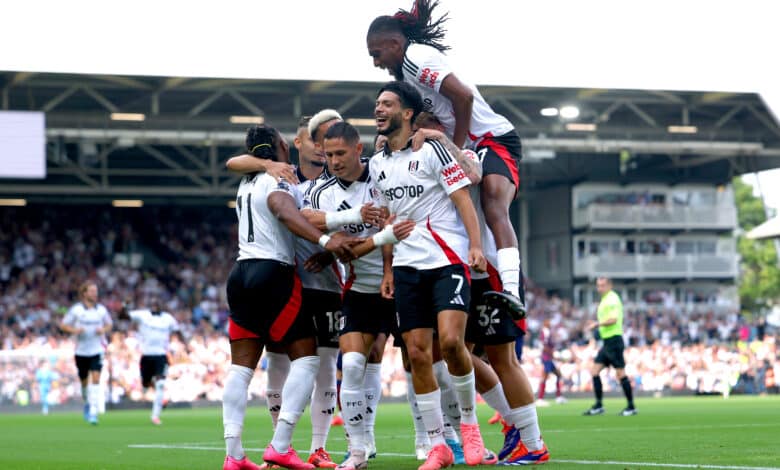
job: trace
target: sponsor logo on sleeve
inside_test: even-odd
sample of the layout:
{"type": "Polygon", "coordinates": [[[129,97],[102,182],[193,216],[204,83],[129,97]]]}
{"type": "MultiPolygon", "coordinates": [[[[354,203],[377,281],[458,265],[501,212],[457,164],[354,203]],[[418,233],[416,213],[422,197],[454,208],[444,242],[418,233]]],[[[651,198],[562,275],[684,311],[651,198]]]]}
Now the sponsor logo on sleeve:
{"type": "Polygon", "coordinates": [[[449,165],[442,170],[442,175],[444,176],[447,186],[451,186],[457,183],[466,178],[465,172],[462,169],[459,164],[455,163],[449,165]]]}

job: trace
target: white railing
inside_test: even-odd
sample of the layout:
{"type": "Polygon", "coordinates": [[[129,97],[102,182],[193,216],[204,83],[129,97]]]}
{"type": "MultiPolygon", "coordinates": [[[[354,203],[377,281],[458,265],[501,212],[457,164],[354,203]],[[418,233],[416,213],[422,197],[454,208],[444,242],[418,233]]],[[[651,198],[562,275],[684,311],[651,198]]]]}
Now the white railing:
{"type": "Polygon", "coordinates": [[[603,255],[591,255],[574,260],[574,276],[593,278],[600,276],[605,276],[616,279],[656,279],[679,278],[691,279],[710,278],[729,278],[736,277],[738,273],[738,258],[736,254],[700,255],[636,255],[607,254],[603,255]]]}
{"type": "Polygon", "coordinates": [[[700,207],[683,207],[659,205],[627,205],[591,204],[585,208],[575,209],[573,217],[573,227],[578,228],[586,227],[608,229],[643,228],[670,229],[732,229],[737,227],[736,208],[731,205],[700,207]]]}

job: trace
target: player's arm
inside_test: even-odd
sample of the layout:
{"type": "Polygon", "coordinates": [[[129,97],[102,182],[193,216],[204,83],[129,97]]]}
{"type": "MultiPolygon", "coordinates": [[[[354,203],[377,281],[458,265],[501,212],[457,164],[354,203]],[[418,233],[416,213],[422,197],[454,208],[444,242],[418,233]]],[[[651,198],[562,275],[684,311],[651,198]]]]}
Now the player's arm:
{"type": "Polygon", "coordinates": [[[107,333],[111,331],[113,327],[113,322],[110,315],[108,311],[104,309],[103,324],[96,332],[99,334],[103,334],[107,333]]]}
{"type": "Polygon", "coordinates": [[[290,193],[282,191],[273,191],[268,196],[267,203],[269,208],[276,218],[286,226],[292,233],[313,243],[317,243],[327,250],[332,252],[344,262],[355,258],[351,248],[357,241],[339,233],[329,236],[307,221],[298,208],[294,198],[290,193]]]}
{"type": "Polygon", "coordinates": [[[378,247],[390,246],[392,254],[392,246],[402,240],[408,237],[414,229],[415,225],[414,221],[407,220],[395,223],[389,223],[380,231],[364,241],[353,247],[353,251],[357,257],[361,257],[369,253],[378,247]]]}
{"type": "Polygon", "coordinates": [[[383,263],[383,277],[381,282],[380,291],[383,298],[390,299],[394,298],[394,282],[392,266],[393,258],[393,245],[382,245],[383,263]]]}
{"type": "Polygon", "coordinates": [[[444,79],[438,92],[451,101],[455,117],[455,127],[452,142],[459,148],[463,147],[467,139],[471,121],[474,97],[472,91],[465,85],[451,72],[444,79]]]}
{"type": "Polygon", "coordinates": [[[85,330],[81,327],[77,327],[74,325],[75,321],[75,315],[70,310],[60,323],[59,328],[64,332],[68,334],[74,334],[72,335],[80,334],[85,330]]]}
{"type": "Polygon", "coordinates": [[[426,139],[435,141],[442,145],[453,157],[463,170],[472,184],[480,184],[482,176],[482,167],[471,150],[462,150],[453,143],[443,132],[433,129],[421,128],[415,132],[413,139],[412,148],[415,151],[420,149],[426,139]],[[469,152],[475,157],[473,159],[469,152]]]}
{"type": "Polygon", "coordinates": [[[297,184],[298,180],[294,166],[286,163],[260,158],[247,154],[244,154],[230,158],[225,165],[229,171],[242,174],[265,172],[277,179],[281,177],[288,181],[297,184]]]}
{"type": "Polygon", "coordinates": [[[381,225],[384,221],[384,211],[378,207],[374,207],[372,201],[362,205],[362,206],[341,211],[326,211],[310,208],[301,209],[301,212],[308,221],[310,223],[322,231],[334,231],[339,229],[344,225],[352,224],[369,223],[377,225],[381,225]]]}
{"type": "Polygon", "coordinates": [[[469,265],[478,272],[485,272],[487,263],[482,250],[482,246],[481,237],[477,214],[472,201],[467,187],[463,187],[453,192],[449,196],[459,213],[463,221],[470,242],[469,255],[469,265]]]}

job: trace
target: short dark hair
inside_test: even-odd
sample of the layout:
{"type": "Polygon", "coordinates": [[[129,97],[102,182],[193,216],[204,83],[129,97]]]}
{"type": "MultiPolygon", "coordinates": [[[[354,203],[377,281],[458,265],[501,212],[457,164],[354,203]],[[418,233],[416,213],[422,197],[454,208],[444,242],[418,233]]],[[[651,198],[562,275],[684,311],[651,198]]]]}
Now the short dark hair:
{"type": "Polygon", "coordinates": [[[277,145],[280,138],[280,134],[275,128],[264,125],[258,125],[248,129],[245,142],[246,144],[247,152],[253,156],[266,159],[277,160],[277,145]]]}
{"type": "Polygon", "coordinates": [[[387,83],[381,88],[377,94],[377,97],[385,91],[389,91],[397,95],[400,100],[402,108],[411,109],[414,111],[411,119],[411,123],[414,123],[416,118],[423,110],[424,106],[422,97],[418,90],[408,83],[401,81],[392,81],[387,83]]]}
{"type": "Polygon", "coordinates": [[[442,52],[450,49],[440,41],[445,37],[446,29],[442,26],[448,19],[448,14],[446,13],[436,20],[432,20],[432,13],[438,4],[438,0],[415,0],[411,11],[400,9],[392,16],[386,15],[375,18],[370,25],[367,35],[390,32],[396,32],[402,35],[410,42],[428,45],[442,52]]]}
{"type": "Polygon", "coordinates": [[[332,125],[326,132],[324,138],[325,140],[342,138],[347,144],[354,145],[360,141],[360,136],[358,130],[352,125],[344,121],[339,121],[332,125]]]}

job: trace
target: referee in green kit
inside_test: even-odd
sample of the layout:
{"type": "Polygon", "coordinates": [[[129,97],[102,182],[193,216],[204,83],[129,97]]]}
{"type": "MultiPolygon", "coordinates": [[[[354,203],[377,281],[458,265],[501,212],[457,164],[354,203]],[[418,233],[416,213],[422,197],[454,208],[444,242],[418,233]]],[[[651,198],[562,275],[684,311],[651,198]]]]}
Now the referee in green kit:
{"type": "Polygon", "coordinates": [[[637,411],[634,405],[631,383],[625,373],[623,330],[623,306],[619,296],[612,289],[612,281],[605,277],[598,277],[597,282],[597,290],[602,297],[597,312],[597,321],[591,323],[587,329],[592,330],[598,326],[598,332],[603,344],[596,357],[591,370],[593,378],[593,387],[596,403],[583,414],[587,416],[604,414],[604,409],[602,405],[603,390],[600,372],[606,367],[613,366],[627,400],[628,405],[619,415],[628,416],[636,415],[637,411]]]}

